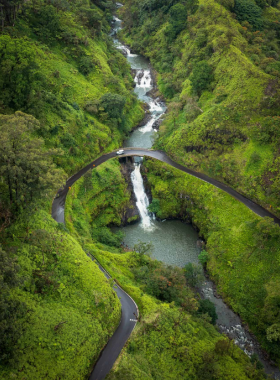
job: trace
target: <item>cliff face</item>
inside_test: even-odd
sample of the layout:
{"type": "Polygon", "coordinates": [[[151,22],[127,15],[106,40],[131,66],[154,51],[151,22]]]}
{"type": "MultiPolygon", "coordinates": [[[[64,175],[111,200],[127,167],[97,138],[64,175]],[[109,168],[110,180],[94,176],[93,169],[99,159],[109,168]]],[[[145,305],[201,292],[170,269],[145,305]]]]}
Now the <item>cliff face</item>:
{"type": "Polygon", "coordinates": [[[130,199],[125,209],[124,210],[122,218],[122,225],[125,225],[133,223],[140,221],[140,215],[138,209],[136,205],[136,199],[135,194],[133,189],[133,185],[131,179],[131,173],[133,172],[134,168],[133,162],[133,158],[127,157],[120,159],[121,165],[121,172],[127,184],[127,191],[130,195],[130,199]]]}

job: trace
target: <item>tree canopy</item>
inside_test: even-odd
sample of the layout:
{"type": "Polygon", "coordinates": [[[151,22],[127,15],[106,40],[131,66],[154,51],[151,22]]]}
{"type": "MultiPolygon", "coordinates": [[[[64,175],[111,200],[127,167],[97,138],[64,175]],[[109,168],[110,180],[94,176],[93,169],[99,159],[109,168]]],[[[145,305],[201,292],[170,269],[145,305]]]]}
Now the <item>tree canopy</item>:
{"type": "Polygon", "coordinates": [[[18,111],[13,115],[0,115],[0,130],[2,142],[0,148],[0,175],[4,180],[1,186],[4,191],[6,201],[13,208],[17,210],[22,206],[31,201],[36,196],[46,196],[48,193],[58,189],[63,182],[64,176],[62,170],[56,168],[52,161],[52,156],[61,153],[57,150],[53,149],[46,150],[44,145],[44,141],[34,135],[39,126],[39,122],[34,117],[18,111]]]}

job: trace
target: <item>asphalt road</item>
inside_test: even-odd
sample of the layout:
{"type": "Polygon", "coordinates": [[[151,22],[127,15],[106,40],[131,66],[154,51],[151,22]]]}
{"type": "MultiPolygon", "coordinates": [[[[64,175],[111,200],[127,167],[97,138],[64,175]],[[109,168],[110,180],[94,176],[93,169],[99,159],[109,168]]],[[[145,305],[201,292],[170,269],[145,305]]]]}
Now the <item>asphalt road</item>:
{"type": "MultiPolygon", "coordinates": [[[[131,156],[146,156],[151,157],[168,164],[182,171],[213,185],[229,194],[236,199],[241,202],[258,215],[262,217],[267,216],[273,218],[276,223],[280,225],[280,219],[259,205],[250,200],[228,186],[206,175],[187,168],[171,160],[164,152],[138,148],[124,148],[124,155],[118,156],[115,151],[104,155],[93,161],[68,179],[65,186],[59,190],[52,204],[52,215],[55,220],[60,223],[65,223],[64,210],[66,198],[70,187],[90,169],[92,169],[112,158],[131,156]]],[[[122,316],[120,324],[111,338],[103,350],[90,376],[89,380],[102,380],[109,372],[134,328],[137,321],[138,313],[137,306],[130,296],[128,296],[116,283],[114,288],[121,302],[122,308],[122,316]]],[[[100,264],[99,266],[107,278],[111,278],[109,275],[100,264]]]]}
{"type": "MultiPolygon", "coordinates": [[[[114,288],[120,300],[122,308],[121,322],[116,330],[101,353],[88,380],[101,380],[105,378],[112,368],[114,363],[118,357],[122,349],[132,332],[137,322],[138,314],[138,309],[136,304],[130,296],[121,288],[115,283],[114,288]]],[[[100,269],[109,280],[110,276],[104,269],[100,264],[99,267],[100,269]]]]}
{"type": "Polygon", "coordinates": [[[273,218],[276,223],[280,225],[280,219],[261,206],[242,195],[235,190],[228,186],[206,175],[187,168],[175,162],[168,157],[165,152],[139,148],[124,148],[124,154],[120,156],[117,156],[115,151],[104,155],[93,161],[67,180],[66,186],[58,191],[57,198],[54,199],[52,207],[52,215],[55,220],[64,224],[64,209],[66,197],[69,189],[74,183],[90,169],[96,167],[112,158],[130,156],[146,156],[151,157],[168,164],[180,170],[204,181],[211,184],[227,193],[236,199],[241,202],[259,216],[263,217],[267,216],[273,218]]]}

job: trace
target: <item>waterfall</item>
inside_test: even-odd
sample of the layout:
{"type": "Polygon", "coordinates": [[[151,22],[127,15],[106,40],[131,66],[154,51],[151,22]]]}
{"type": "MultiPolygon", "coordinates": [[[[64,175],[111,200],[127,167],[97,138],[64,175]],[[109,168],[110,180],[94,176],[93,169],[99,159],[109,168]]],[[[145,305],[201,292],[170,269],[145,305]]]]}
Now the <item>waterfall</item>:
{"type": "Polygon", "coordinates": [[[152,230],[154,229],[154,225],[152,222],[152,218],[147,208],[149,205],[149,201],[144,188],[143,180],[140,169],[141,168],[141,164],[135,164],[135,169],[131,174],[131,178],[133,186],[133,188],[136,198],[136,205],[139,211],[141,219],[141,225],[144,229],[148,230],[152,230]]]}
{"type": "Polygon", "coordinates": [[[137,70],[136,75],[134,79],[135,84],[136,82],[136,87],[147,89],[147,90],[152,88],[152,81],[151,74],[150,70],[137,70]]]}

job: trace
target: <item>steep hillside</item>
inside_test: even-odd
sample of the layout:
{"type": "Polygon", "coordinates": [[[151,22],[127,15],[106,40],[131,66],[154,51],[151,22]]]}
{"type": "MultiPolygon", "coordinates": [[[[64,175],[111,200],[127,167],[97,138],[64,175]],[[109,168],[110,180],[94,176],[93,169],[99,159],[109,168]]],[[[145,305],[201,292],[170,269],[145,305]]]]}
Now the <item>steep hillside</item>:
{"type": "Polygon", "coordinates": [[[5,1],[1,3],[0,64],[0,128],[1,136],[0,159],[0,245],[0,379],[85,379],[104,346],[118,325],[121,315],[120,302],[112,288],[112,283],[106,280],[96,264],[88,258],[77,236],[71,237],[64,226],[55,222],[50,215],[52,198],[68,176],[100,153],[120,146],[127,132],[141,120],[144,111],[133,93],[133,81],[126,60],[114,47],[109,36],[111,19],[115,4],[111,2],[73,1],[5,1]]]}
{"type": "Polygon", "coordinates": [[[121,36],[133,46],[136,51],[140,51],[150,59],[158,74],[158,85],[160,92],[170,101],[168,115],[160,129],[159,137],[155,146],[166,151],[176,160],[228,183],[239,191],[280,215],[279,180],[279,88],[280,48],[278,43],[280,11],[264,1],[253,2],[248,0],[228,1],[200,0],[199,2],[169,1],[156,2],[152,1],[139,2],[127,0],[121,12],[126,26],[121,36]]]}
{"type": "Polygon", "coordinates": [[[1,267],[1,323],[0,376],[3,380],[12,378],[23,379],[84,379],[88,374],[92,365],[97,359],[101,350],[118,325],[121,314],[120,303],[112,287],[98,267],[85,253],[77,241],[73,238],[44,211],[37,211],[24,216],[6,232],[5,243],[0,253],[1,267]]]}
{"type": "Polygon", "coordinates": [[[48,147],[60,148],[64,155],[55,159],[56,163],[64,168],[68,174],[105,150],[121,146],[123,137],[143,117],[143,111],[132,92],[133,82],[126,59],[113,47],[111,40],[108,36],[110,29],[109,23],[112,18],[113,3],[85,1],[82,5],[79,1],[52,2],[43,1],[21,2],[14,26],[7,23],[0,38],[0,113],[9,114],[19,110],[32,115],[40,121],[40,128],[37,133],[44,139],[48,147]]]}

